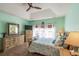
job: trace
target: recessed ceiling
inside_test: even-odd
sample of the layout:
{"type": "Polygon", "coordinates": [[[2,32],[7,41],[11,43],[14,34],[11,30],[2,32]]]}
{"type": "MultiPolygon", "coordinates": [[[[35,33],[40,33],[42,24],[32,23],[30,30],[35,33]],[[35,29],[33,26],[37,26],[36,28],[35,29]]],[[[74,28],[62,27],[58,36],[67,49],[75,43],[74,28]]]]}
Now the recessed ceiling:
{"type": "Polygon", "coordinates": [[[42,16],[42,18],[55,17],[62,16],[66,15],[67,11],[68,11],[69,7],[71,4],[61,3],[33,3],[34,6],[38,6],[42,8],[41,10],[33,9],[34,8],[30,9],[27,13],[26,10],[28,7],[27,3],[0,3],[0,10],[1,10],[12,15],[20,17],[24,19],[38,19],[40,18],[37,16],[42,16]],[[45,14],[44,16],[42,15],[45,14]],[[39,15],[37,15],[37,14],[38,14],[39,15]],[[49,14],[49,15],[48,16],[48,14],[49,14]],[[37,18],[37,17],[38,17],[39,18],[37,18]]]}
{"type": "Polygon", "coordinates": [[[56,14],[54,12],[53,13],[51,9],[44,9],[44,10],[36,12],[30,14],[31,19],[38,20],[36,19],[40,20],[39,19],[51,18],[56,17],[56,14]]]}

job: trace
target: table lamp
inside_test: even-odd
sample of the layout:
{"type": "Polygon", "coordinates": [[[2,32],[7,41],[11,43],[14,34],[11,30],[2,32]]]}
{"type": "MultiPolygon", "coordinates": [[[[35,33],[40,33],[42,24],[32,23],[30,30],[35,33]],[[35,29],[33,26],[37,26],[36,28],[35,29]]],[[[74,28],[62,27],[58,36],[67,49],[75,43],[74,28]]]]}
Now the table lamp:
{"type": "Polygon", "coordinates": [[[79,32],[70,32],[69,35],[65,41],[65,45],[66,44],[76,47],[79,47],[79,32]]]}

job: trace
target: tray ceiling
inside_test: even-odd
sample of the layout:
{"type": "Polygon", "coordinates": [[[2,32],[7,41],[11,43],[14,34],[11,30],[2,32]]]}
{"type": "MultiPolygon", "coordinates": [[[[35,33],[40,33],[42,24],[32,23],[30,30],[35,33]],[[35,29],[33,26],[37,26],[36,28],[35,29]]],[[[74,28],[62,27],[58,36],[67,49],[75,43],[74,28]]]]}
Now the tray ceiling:
{"type": "Polygon", "coordinates": [[[26,10],[28,7],[27,3],[0,3],[0,10],[12,15],[23,18],[24,19],[36,19],[43,18],[56,17],[62,16],[66,15],[67,11],[68,11],[69,7],[71,4],[61,3],[33,3],[34,6],[38,6],[42,8],[41,10],[33,9],[34,8],[30,9],[27,13],[26,10]],[[48,14],[49,14],[49,15],[48,16],[48,14]],[[41,17],[38,17],[39,16],[41,17]]]}

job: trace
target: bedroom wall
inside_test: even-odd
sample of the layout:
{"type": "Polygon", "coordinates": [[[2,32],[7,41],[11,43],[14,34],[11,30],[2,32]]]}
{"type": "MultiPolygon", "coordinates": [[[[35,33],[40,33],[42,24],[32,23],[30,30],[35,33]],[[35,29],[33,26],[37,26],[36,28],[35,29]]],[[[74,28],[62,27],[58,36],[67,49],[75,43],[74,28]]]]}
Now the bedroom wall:
{"type": "Polygon", "coordinates": [[[66,19],[65,22],[65,30],[68,32],[75,31],[79,31],[79,4],[72,4],[70,7],[70,8],[65,18],[66,19]]]}
{"type": "Polygon", "coordinates": [[[14,23],[19,24],[20,28],[20,34],[23,30],[24,32],[24,27],[23,29],[24,25],[30,24],[28,22],[28,21],[21,19],[21,18],[10,15],[4,12],[1,12],[0,10],[0,34],[2,32],[6,32],[6,24],[9,23],[14,23]]]}
{"type": "Polygon", "coordinates": [[[61,16],[63,17],[51,18],[46,19],[36,20],[30,21],[30,24],[33,25],[37,24],[41,24],[41,22],[45,22],[45,24],[54,24],[56,26],[57,30],[60,30],[66,27],[64,27],[65,21],[65,16],[61,16]]]}
{"type": "MultiPolygon", "coordinates": [[[[22,33],[24,30],[24,25],[28,25],[29,24],[28,21],[25,20],[18,17],[13,16],[6,13],[2,11],[0,11],[0,32],[1,33],[5,33],[7,29],[7,25],[6,27],[7,23],[14,23],[19,24],[20,28],[19,30],[21,30],[18,32],[22,33]]],[[[2,44],[1,46],[2,40],[0,39],[0,50],[1,48],[2,44]]],[[[0,38],[2,37],[1,34],[0,34],[0,38]]]]}

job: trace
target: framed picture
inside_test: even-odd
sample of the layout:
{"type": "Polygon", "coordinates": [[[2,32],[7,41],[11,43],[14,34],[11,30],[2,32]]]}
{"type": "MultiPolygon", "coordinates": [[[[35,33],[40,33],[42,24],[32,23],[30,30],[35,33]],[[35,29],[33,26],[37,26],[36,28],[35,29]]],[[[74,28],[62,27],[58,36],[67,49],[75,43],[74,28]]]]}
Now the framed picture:
{"type": "Polygon", "coordinates": [[[19,24],[9,23],[8,24],[8,34],[19,34],[19,24]]]}

